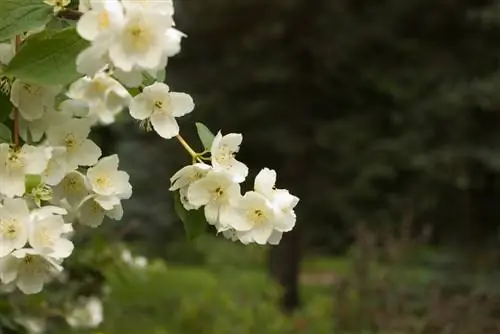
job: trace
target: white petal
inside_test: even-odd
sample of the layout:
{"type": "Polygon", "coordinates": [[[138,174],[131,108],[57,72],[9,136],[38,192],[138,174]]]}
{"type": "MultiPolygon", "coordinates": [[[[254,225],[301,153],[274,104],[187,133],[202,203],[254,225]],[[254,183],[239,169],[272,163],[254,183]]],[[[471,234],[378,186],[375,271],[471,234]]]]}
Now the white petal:
{"type": "Polygon", "coordinates": [[[12,256],[8,256],[0,260],[0,276],[2,283],[7,284],[14,281],[17,277],[18,270],[20,262],[18,259],[12,256]]]}
{"type": "Polygon", "coordinates": [[[196,206],[202,206],[208,204],[211,200],[212,196],[206,185],[206,181],[202,179],[191,184],[188,190],[187,195],[188,199],[190,203],[196,206]]]}
{"type": "Polygon", "coordinates": [[[17,279],[17,285],[18,287],[23,293],[28,294],[35,294],[41,292],[43,288],[44,281],[42,276],[38,275],[35,273],[28,273],[23,275],[19,275],[17,279]]]}
{"type": "Polygon", "coordinates": [[[40,174],[46,169],[50,156],[47,156],[45,148],[32,146],[28,145],[24,145],[21,149],[21,153],[23,160],[25,164],[24,169],[27,174],[40,174]]]}
{"type": "Polygon", "coordinates": [[[220,224],[224,226],[228,226],[238,231],[247,231],[253,228],[253,222],[250,221],[243,216],[239,211],[234,208],[230,206],[222,206],[220,212],[220,224]]]}
{"type": "Polygon", "coordinates": [[[258,192],[270,199],[272,198],[273,191],[276,181],[276,172],[273,170],[267,168],[263,168],[258,174],[255,179],[254,184],[254,189],[258,192]]]}
{"type": "Polygon", "coordinates": [[[107,65],[107,62],[105,56],[106,48],[94,43],[93,45],[84,50],[77,56],[76,63],[78,72],[89,76],[93,76],[107,65]]]}
{"type": "Polygon", "coordinates": [[[83,203],[80,207],[79,222],[84,225],[92,227],[96,227],[102,224],[104,218],[105,212],[99,204],[92,199],[89,199],[83,203]]]}
{"type": "Polygon", "coordinates": [[[17,170],[15,171],[10,171],[10,173],[4,174],[0,174],[0,192],[6,196],[10,198],[17,196],[22,196],[25,192],[25,173],[21,170],[17,170]]]}
{"type": "Polygon", "coordinates": [[[261,245],[265,245],[272,234],[273,230],[272,226],[268,225],[261,225],[256,228],[252,229],[250,233],[255,242],[261,245]]]}
{"type": "Polygon", "coordinates": [[[172,115],[175,117],[179,117],[191,112],[194,108],[195,107],[194,102],[191,96],[187,94],[183,93],[171,92],[170,95],[172,106],[172,115]]]}
{"type": "Polygon", "coordinates": [[[274,230],[268,240],[268,243],[272,245],[278,245],[280,242],[282,238],[283,234],[283,232],[281,232],[274,230]]]}
{"type": "Polygon", "coordinates": [[[208,223],[212,225],[218,225],[219,223],[219,209],[220,209],[219,205],[215,204],[209,203],[204,208],[205,217],[208,223]]]}
{"type": "Polygon", "coordinates": [[[120,200],[118,197],[114,196],[95,196],[94,199],[102,208],[106,211],[112,210],[116,205],[120,204],[120,200]]]}
{"type": "Polygon", "coordinates": [[[154,103],[144,92],[135,96],[130,105],[130,114],[134,119],[143,120],[151,116],[154,108],[154,103]]]}
{"type": "Polygon", "coordinates": [[[112,210],[106,212],[106,215],[110,218],[116,220],[121,220],[123,216],[123,208],[121,204],[117,204],[112,210]]]}
{"type": "Polygon", "coordinates": [[[66,239],[60,238],[56,244],[54,245],[54,249],[52,253],[50,255],[56,258],[66,258],[70,256],[74,248],[74,246],[72,242],[66,239]]]}
{"type": "Polygon", "coordinates": [[[94,165],[98,160],[102,153],[100,148],[92,141],[88,139],[82,143],[82,144],[78,152],[78,164],[82,166],[87,166],[94,165]]]}
{"type": "Polygon", "coordinates": [[[240,183],[244,181],[246,178],[248,174],[249,170],[247,166],[243,163],[239,161],[233,159],[233,160],[230,165],[225,168],[224,169],[233,176],[234,183],[235,182],[240,183]]]}
{"type": "Polygon", "coordinates": [[[153,127],[156,132],[162,137],[166,139],[172,138],[179,134],[179,127],[175,118],[165,115],[160,115],[153,113],[150,119],[153,127]]]}
{"type": "Polygon", "coordinates": [[[99,25],[100,15],[109,15],[106,13],[100,13],[100,11],[88,11],[78,20],[76,28],[79,35],[86,40],[91,41],[95,39],[99,35],[100,31],[99,25]]]}

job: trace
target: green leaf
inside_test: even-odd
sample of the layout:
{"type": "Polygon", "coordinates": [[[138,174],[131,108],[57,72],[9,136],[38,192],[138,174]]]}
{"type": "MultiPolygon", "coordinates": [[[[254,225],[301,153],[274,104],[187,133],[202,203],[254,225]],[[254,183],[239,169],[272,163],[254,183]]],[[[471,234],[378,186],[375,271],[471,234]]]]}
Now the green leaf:
{"type": "Polygon", "coordinates": [[[157,80],[161,82],[165,82],[166,76],[166,70],[164,69],[162,70],[160,70],[157,74],[157,80]]]}
{"type": "Polygon", "coordinates": [[[210,150],[215,136],[214,135],[203,123],[196,122],[196,126],[199,138],[203,145],[206,150],[210,150]]]}
{"type": "Polygon", "coordinates": [[[3,122],[8,119],[9,116],[13,108],[13,105],[11,104],[9,96],[4,94],[0,90],[0,122],[3,122]]]}
{"type": "Polygon", "coordinates": [[[11,131],[5,124],[1,123],[0,123],[0,143],[10,143],[11,141],[12,135],[11,131]]]}
{"type": "Polygon", "coordinates": [[[205,233],[206,227],[207,225],[203,209],[193,210],[186,210],[183,206],[180,199],[180,195],[177,190],[174,194],[174,208],[177,214],[183,223],[188,239],[192,241],[200,236],[205,233]]]}
{"type": "Polygon", "coordinates": [[[47,5],[41,0],[0,0],[0,41],[6,40],[29,30],[41,27],[51,19],[53,11],[52,7],[47,5]]]}
{"type": "Polygon", "coordinates": [[[26,41],[24,46],[20,50],[18,54],[13,58],[5,70],[5,74],[13,76],[24,81],[37,84],[54,85],[58,84],[65,85],[83,76],[76,71],[76,58],[81,51],[88,47],[89,43],[81,38],[74,28],[68,28],[55,32],[46,34],[26,41]]]}

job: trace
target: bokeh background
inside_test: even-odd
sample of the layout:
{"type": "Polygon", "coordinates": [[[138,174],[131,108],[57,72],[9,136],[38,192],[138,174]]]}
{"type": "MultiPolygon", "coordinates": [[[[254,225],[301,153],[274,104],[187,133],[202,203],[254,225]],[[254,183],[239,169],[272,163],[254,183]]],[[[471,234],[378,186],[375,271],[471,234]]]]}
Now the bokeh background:
{"type": "Polygon", "coordinates": [[[244,246],[228,241],[208,229],[206,235],[191,243],[185,238],[183,226],[174,213],[172,194],[168,191],[170,175],[191,161],[177,141],[164,141],[152,133],[146,133],[126,117],[114,127],[98,129],[94,136],[108,154],[118,152],[122,168],[130,173],[135,196],[124,203],[125,217],[121,222],[108,221],[100,228],[78,234],[76,255],[68,260],[68,281],[51,285],[43,295],[19,298],[18,303],[32,306],[32,316],[54,319],[51,333],[65,333],[56,313],[47,315],[48,305],[63,305],[71,295],[102,295],[105,321],[99,328],[81,333],[214,334],[262,334],[327,333],[381,334],[440,333],[467,334],[500,333],[500,5],[494,0],[272,0],[176,0],[176,27],[187,34],[181,53],[168,63],[166,79],[172,90],[191,93],[196,103],[196,111],[180,120],[182,136],[199,149],[194,122],[201,121],[214,131],[243,133],[244,139],[239,158],[251,168],[248,185],[260,168],[269,167],[278,171],[278,185],[299,196],[297,229],[285,235],[279,247],[244,246]],[[124,248],[148,259],[148,263],[132,264],[122,260],[124,248]]]}

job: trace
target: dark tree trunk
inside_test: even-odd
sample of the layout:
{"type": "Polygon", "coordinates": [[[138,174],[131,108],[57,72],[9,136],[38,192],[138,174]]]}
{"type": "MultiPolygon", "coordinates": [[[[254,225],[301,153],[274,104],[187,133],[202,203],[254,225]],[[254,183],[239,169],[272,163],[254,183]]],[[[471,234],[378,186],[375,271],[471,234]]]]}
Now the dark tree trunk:
{"type": "Polygon", "coordinates": [[[270,276],[277,281],[283,287],[283,294],[281,303],[284,311],[289,314],[299,307],[300,302],[299,293],[299,281],[300,249],[300,242],[298,228],[292,231],[284,234],[280,244],[271,248],[269,261],[270,267],[270,276]]]}

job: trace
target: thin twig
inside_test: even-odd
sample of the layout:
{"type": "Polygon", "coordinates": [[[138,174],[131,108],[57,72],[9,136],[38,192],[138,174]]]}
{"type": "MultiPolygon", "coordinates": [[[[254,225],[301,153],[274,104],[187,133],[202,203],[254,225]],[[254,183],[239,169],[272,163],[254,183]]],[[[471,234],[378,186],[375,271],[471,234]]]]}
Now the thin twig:
{"type": "MultiPolygon", "coordinates": [[[[19,110],[15,107],[13,108],[14,124],[14,144],[16,148],[20,148],[20,141],[19,136],[20,138],[19,131],[19,110]]],[[[21,38],[18,34],[15,39],[15,52],[18,53],[20,48],[21,42],[21,38]]]]}

